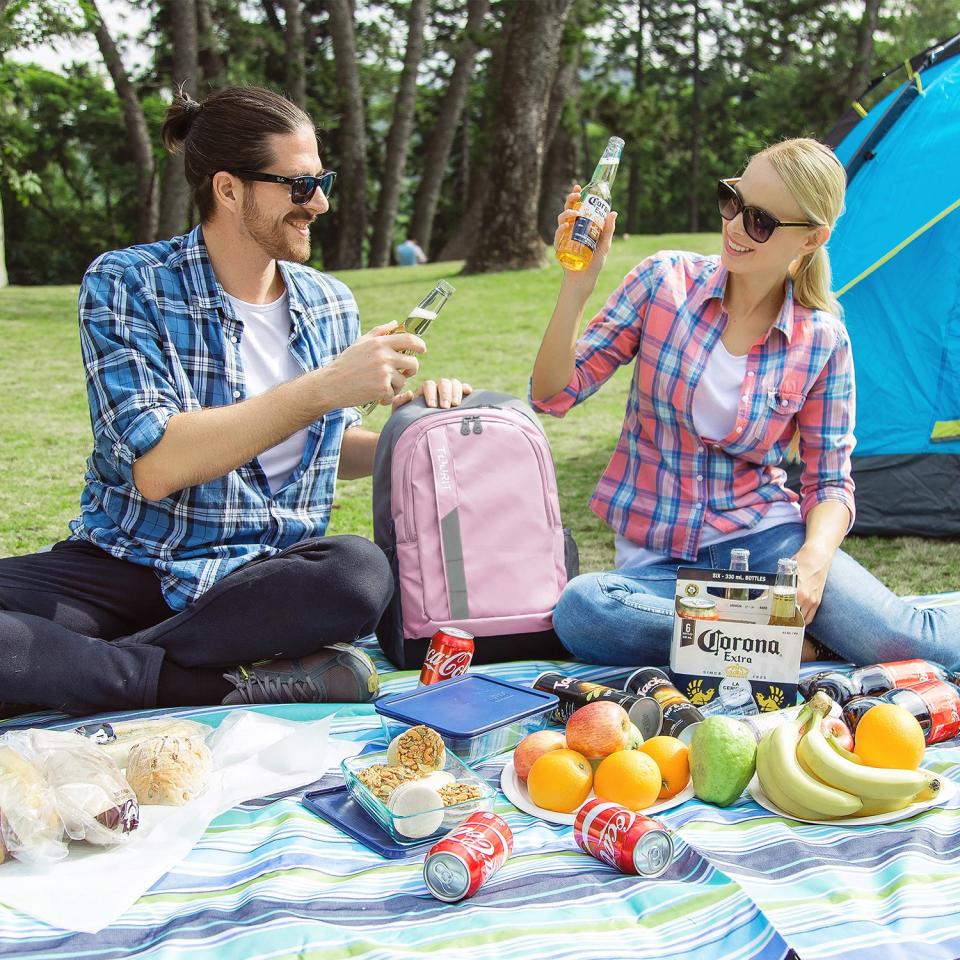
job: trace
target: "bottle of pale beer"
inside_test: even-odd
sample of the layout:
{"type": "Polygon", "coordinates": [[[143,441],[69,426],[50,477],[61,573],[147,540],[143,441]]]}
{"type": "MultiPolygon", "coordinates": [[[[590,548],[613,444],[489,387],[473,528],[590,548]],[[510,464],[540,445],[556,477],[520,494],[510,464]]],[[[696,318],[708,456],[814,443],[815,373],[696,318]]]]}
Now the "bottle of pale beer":
{"type": "MultiPolygon", "coordinates": [[[[406,318],[391,334],[407,332],[423,338],[427,330],[449,298],[455,291],[455,287],[441,279],[428,294],[409,312],[406,318]]],[[[365,415],[372,413],[379,405],[379,401],[375,400],[357,408],[365,415]]],[[[402,351],[408,354],[412,351],[402,351]]]]}
{"type": "Polygon", "coordinates": [[[611,188],[617,172],[624,141],[617,137],[611,137],[589,184],[581,192],[577,218],[565,231],[559,243],[556,255],[559,262],[566,268],[573,271],[582,271],[589,265],[603,230],[606,218],[611,208],[611,188]]]}
{"type": "Polygon", "coordinates": [[[779,558],[777,574],[773,592],[773,600],[769,625],[792,626],[800,626],[797,608],[797,599],[798,579],[797,575],[798,563],[794,558],[779,558]]]}
{"type": "MultiPolygon", "coordinates": [[[[748,572],[749,568],[749,562],[750,550],[743,548],[733,548],[730,552],[730,570],[738,572],[748,572]]],[[[726,591],[726,599],[737,600],[750,600],[750,595],[749,588],[743,587],[728,587],[726,591]]]]}

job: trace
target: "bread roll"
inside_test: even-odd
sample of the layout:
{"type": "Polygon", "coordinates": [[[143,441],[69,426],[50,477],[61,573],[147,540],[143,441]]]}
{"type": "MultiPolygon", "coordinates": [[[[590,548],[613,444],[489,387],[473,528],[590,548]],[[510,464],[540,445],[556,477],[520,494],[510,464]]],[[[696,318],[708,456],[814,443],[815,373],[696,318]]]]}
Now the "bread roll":
{"type": "Polygon", "coordinates": [[[192,736],[160,736],[141,742],[131,749],[127,760],[126,777],[141,804],[182,805],[197,797],[203,789],[212,766],[212,754],[201,738],[192,736]]]}

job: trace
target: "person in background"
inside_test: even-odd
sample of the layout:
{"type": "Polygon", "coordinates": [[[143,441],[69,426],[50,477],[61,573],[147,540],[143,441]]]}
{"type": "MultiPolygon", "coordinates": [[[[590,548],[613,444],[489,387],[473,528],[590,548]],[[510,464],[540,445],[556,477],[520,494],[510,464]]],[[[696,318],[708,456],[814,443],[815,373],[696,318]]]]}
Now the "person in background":
{"type": "MultiPolygon", "coordinates": [[[[854,373],[850,341],[833,294],[826,242],[843,208],[846,178],[843,167],[827,147],[809,138],[776,143],[752,157],[741,177],[719,181],[716,192],[723,233],[720,256],[665,250],[642,261],[626,277],[578,339],[580,321],[612,241],[617,214],[610,213],[594,259],[584,272],[564,271],[560,295],[534,365],[530,396],[536,409],[559,417],[597,391],[622,364],[634,363],[621,439],[591,499],[591,509],[615,531],[616,570],[579,576],[567,584],[554,613],[554,629],[568,650],[582,661],[621,665],[667,663],[673,626],[677,566],[727,567],[732,548],[749,548],[751,569],[773,571],[783,556],[798,562],[798,602],[807,626],[806,658],[822,655],[816,643],[858,664],[921,658],[960,668],[960,607],[919,609],[894,594],[839,547],[855,519],[851,456],[854,445],[854,373]],[[800,496],[785,488],[784,455],[796,432],[803,466],[800,496]]],[[[576,190],[558,219],[557,243],[575,216],[576,190]]]]}
{"type": "MultiPolygon", "coordinates": [[[[185,705],[370,700],[378,691],[375,665],[353,642],[373,631],[394,590],[389,564],[377,546],[358,536],[326,536],[336,480],[370,475],[378,435],[362,428],[356,406],[374,400],[397,407],[414,396],[405,386],[426,347],[422,340],[387,323],[360,337],[356,300],[343,282],[305,266],[311,252],[310,224],[327,211],[335,174],[321,162],[314,125],[300,108],[266,89],[233,86],[197,102],[178,92],[164,122],[163,137],[170,152],[181,150],[201,223],[181,237],[102,254],[83,277],[79,300],[80,335],[93,433],[79,515],[70,525],[70,536],[45,553],[0,559],[0,699],[8,715],[33,704],[75,713],[185,705]]],[[[428,406],[456,406],[470,387],[444,378],[420,387],[428,406]]]]}
{"type": "Polygon", "coordinates": [[[398,265],[403,266],[415,266],[427,262],[427,257],[415,239],[409,238],[397,245],[395,252],[398,265]]]}

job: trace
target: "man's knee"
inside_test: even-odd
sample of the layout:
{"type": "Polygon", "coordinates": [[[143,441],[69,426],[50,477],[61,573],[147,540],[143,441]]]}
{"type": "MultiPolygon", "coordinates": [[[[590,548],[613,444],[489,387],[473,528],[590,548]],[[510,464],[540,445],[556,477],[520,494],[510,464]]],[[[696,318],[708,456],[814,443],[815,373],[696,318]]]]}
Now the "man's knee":
{"type": "Polygon", "coordinates": [[[355,611],[362,622],[376,624],[393,595],[394,581],[387,558],[379,547],[363,537],[351,535],[343,535],[329,538],[330,559],[337,573],[335,577],[336,586],[345,606],[355,611]]]}
{"type": "Polygon", "coordinates": [[[553,619],[554,630],[566,648],[575,654],[579,642],[590,635],[590,626],[596,619],[599,588],[596,573],[587,573],[572,579],[563,590],[554,610],[553,619]]]}

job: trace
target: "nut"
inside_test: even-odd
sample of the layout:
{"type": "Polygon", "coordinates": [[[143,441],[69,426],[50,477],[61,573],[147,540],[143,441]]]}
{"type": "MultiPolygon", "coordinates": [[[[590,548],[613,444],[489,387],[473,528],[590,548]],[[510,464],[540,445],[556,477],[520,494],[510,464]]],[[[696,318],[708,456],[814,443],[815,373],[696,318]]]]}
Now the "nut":
{"type": "Polygon", "coordinates": [[[466,801],[477,800],[482,797],[482,791],[478,785],[461,781],[456,783],[447,785],[439,789],[438,792],[445,807],[455,805],[466,801]]]}

